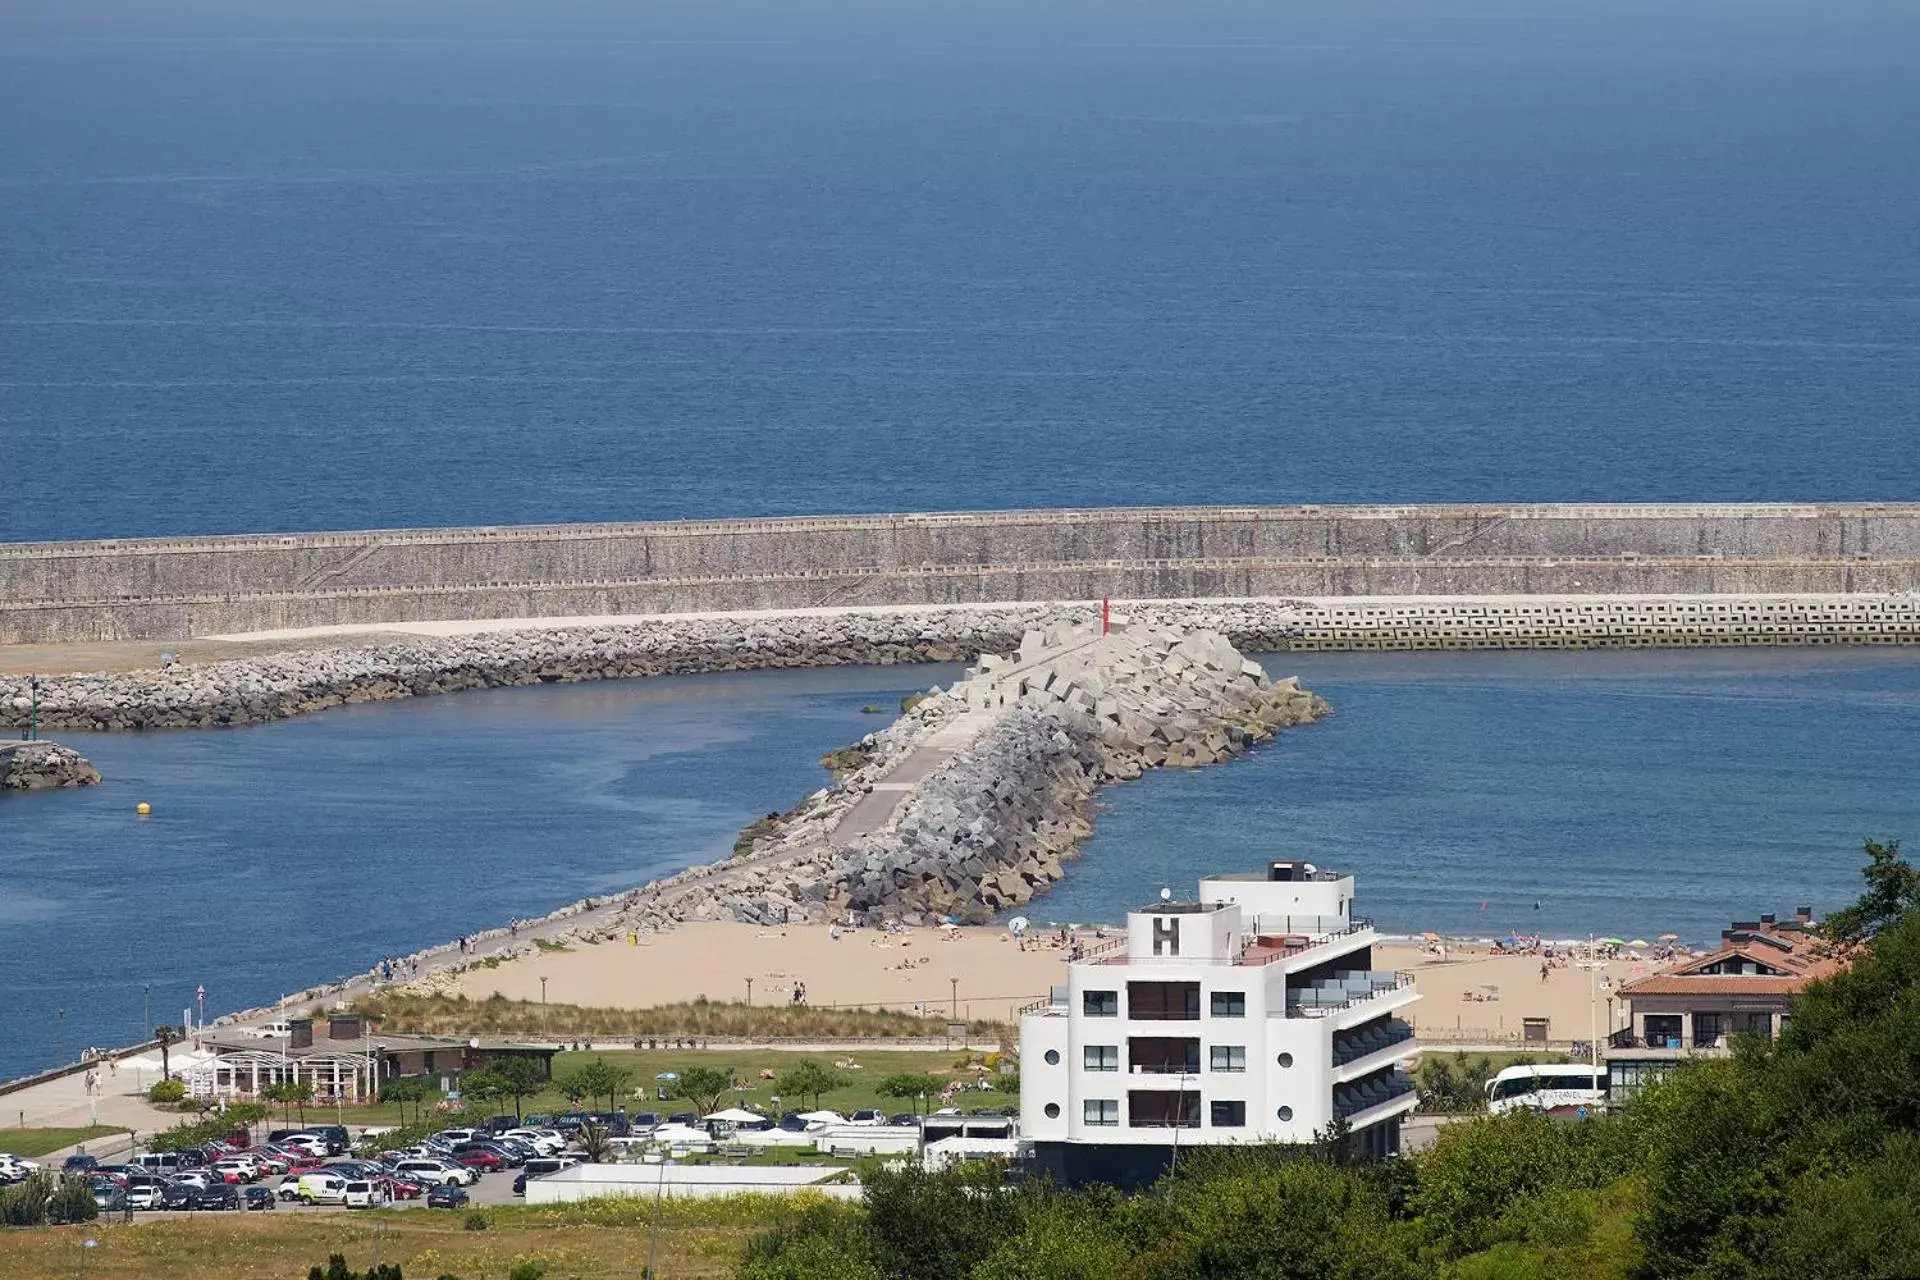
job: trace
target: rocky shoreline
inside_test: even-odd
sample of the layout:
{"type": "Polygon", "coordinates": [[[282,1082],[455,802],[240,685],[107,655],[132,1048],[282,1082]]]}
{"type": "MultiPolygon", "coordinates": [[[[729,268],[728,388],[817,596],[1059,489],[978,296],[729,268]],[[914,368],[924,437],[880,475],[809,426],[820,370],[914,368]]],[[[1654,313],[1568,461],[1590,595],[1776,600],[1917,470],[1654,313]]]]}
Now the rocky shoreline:
{"type": "Polygon", "coordinates": [[[89,786],[101,783],[102,777],[92,764],[77,751],[54,742],[36,741],[0,745],[0,790],[38,790],[89,786]]]}
{"type": "MultiPolygon", "coordinates": [[[[983,653],[1011,650],[1026,631],[1062,622],[1085,624],[1097,617],[1098,605],[1023,605],[666,618],[617,625],[499,631],[352,647],[302,650],[164,670],[39,677],[39,719],[46,728],[102,731],[254,725],[352,704],[518,685],[763,669],[967,661],[983,653]]],[[[1135,607],[1136,617],[1153,625],[1218,630],[1253,651],[1282,648],[1297,630],[1296,605],[1278,601],[1161,602],[1135,607]]],[[[31,711],[27,677],[0,677],[0,727],[24,727],[31,711]]]]}

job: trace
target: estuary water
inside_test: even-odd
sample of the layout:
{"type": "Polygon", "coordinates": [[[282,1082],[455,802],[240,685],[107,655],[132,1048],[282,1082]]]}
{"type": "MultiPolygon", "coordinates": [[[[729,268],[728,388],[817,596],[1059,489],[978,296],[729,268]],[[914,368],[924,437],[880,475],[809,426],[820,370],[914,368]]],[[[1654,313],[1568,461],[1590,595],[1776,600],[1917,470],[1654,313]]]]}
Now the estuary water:
{"type": "MultiPolygon", "coordinates": [[[[884,721],[861,710],[954,675],[951,667],[739,674],[493,691],[337,710],[301,720],[238,730],[108,736],[68,735],[107,775],[99,789],[0,799],[0,1078],[57,1061],[63,1008],[68,1049],[134,1040],[147,1018],[174,1020],[204,982],[210,1012],[257,1004],[432,942],[634,884],[722,854],[744,823],[823,784],[816,758],[884,721]]],[[[1910,746],[1920,738],[1920,653],[1784,652],[1682,654],[1269,656],[1271,670],[1296,673],[1335,704],[1335,715],[1220,767],[1150,777],[1103,792],[1095,834],[1061,886],[1025,910],[1037,920],[1114,920],[1165,885],[1181,893],[1208,871],[1254,869],[1272,857],[1306,857],[1357,876],[1360,909],[1389,931],[1713,936],[1733,918],[1805,904],[1824,910],[1855,895],[1861,838],[1920,834],[1910,746]]]]}

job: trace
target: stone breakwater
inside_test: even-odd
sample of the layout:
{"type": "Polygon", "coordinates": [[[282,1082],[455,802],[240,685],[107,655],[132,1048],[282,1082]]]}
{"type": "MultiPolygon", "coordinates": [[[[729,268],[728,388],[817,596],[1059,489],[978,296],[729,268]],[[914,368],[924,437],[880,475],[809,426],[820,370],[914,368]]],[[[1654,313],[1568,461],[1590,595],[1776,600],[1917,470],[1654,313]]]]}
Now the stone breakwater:
{"type": "MultiPolygon", "coordinates": [[[[667,617],[617,625],[503,631],[294,652],[131,673],[40,676],[40,724],[52,729],[111,730],[240,726],[259,724],[345,705],[505,686],[760,669],[961,661],[1016,645],[1025,631],[1063,621],[1087,624],[1097,616],[1098,606],[1045,604],[934,609],[887,609],[760,616],[667,617]]],[[[1293,603],[1278,601],[1164,603],[1138,612],[1162,625],[1213,627],[1256,649],[1282,648],[1295,630],[1293,603]]],[[[0,677],[0,727],[26,725],[31,704],[26,677],[0,677]]]]}
{"type": "Polygon", "coordinates": [[[34,741],[0,746],[0,790],[36,790],[97,785],[102,779],[98,771],[77,751],[54,742],[34,741]]]}
{"type": "Polygon", "coordinates": [[[1191,767],[1226,760],[1288,725],[1309,723],[1330,708],[1292,680],[1272,681],[1218,632],[1175,633],[1138,624],[1110,635],[1064,625],[1027,635],[1012,659],[986,658],[968,678],[925,699],[887,729],[866,739],[868,762],[803,803],[737,857],[659,881],[632,896],[601,936],[695,920],[731,920],[768,924],[853,917],[871,924],[892,915],[914,924],[945,916],[978,919],[1029,900],[1063,877],[1062,864],[1091,831],[1091,799],[1096,788],[1160,767],[1191,767]]]}

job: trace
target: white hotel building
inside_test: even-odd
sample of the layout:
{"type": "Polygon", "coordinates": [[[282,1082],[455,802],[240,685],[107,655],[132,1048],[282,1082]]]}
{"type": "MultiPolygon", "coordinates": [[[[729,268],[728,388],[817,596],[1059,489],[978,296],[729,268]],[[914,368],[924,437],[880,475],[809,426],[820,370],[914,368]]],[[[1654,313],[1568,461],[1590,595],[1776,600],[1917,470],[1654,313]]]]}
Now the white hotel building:
{"type": "Polygon", "coordinates": [[[1233,1143],[1307,1142],[1337,1118],[1346,1120],[1361,1151],[1377,1157],[1398,1153],[1400,1120],[1417,1103],[1412,1082],[1398,1065],[1417,1051],[1411,1026],[1393,1015],[1418,998],[1409,975],[1373,969],[1371,922],[1352,917],[1354,879],[1298,862],[1274,862],[1266,873],[1202,878],[1197,902],[1162,902],[1129,912],[1125,939],[1069,964],[1069,982],[1021,1018],[1021,1132],[1032,1143],[1034,1166],[1064,1182],[1144,1183],[1166,1169],[1178,1148],[1233,1143]]]}

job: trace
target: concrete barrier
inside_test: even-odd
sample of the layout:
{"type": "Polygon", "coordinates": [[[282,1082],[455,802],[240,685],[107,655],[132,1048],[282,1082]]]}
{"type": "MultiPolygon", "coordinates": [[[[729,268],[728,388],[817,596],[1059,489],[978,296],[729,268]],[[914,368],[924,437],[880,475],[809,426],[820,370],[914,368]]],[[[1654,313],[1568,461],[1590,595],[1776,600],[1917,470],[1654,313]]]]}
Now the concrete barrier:
{"type": "Polygon", "coordinates": [[[1171,508],[880,515],[795,519],[493,527],[0,545],[0,644],[157,640],[301,627],[423,621],[1052,600],[1319,597],[1489,597],[1515,595],[1888,595],[1920,589],[1920,504],[1568,505],[1171,508]]]}

